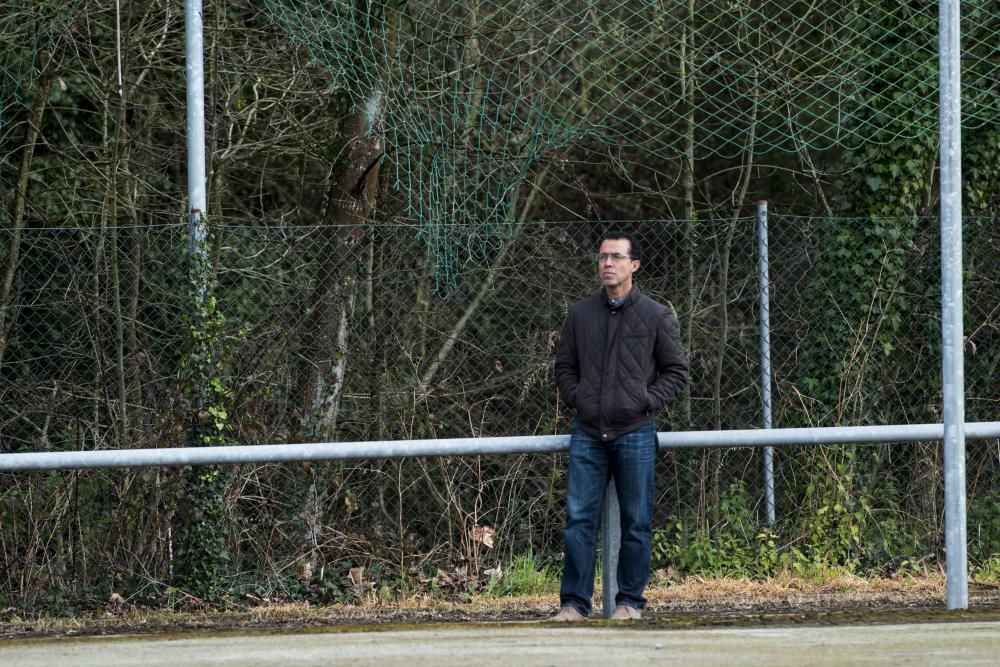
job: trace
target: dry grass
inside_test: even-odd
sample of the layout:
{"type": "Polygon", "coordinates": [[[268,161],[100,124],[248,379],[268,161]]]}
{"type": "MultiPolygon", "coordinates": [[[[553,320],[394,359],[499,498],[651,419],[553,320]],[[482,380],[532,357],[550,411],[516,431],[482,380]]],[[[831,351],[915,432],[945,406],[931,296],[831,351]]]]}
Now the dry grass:
{"type": "MultiPolygon", "coordinates": [[[[0,638],[204,631],[222,632],[339,626],[344,627],[417,625],[446,622],[493,622],[543,620],[558,608],[558,595],[545,595],[499,598],[476,597],[467,602],[448,601],[424,595],[388,602],[372,598],[357,604],[318,607],[303,603],[270,604],[237,611],[213,612],[183,612],[129,607],[75,618],[20,618],[10,613],[0,619],[0,638]]],[[[647,591],[648,615],[668,619],[673,615],[706,619],[743,611],[758,615],[809,612],[842,612],[863,609],[944,608],[945,580],[940,574],[894,578],[868,578],[839,574],[821,580],[783,576],[762,580],[688,577],[680,581],[654,583],[647,591]]],[[[995,608],[1000,606],[1000,587],[973,586],[970,590],[970,606],[995,608]]]]}
{"type": "Polygon", "coordinates": [[[783,575],[764,580],[689,577],[678,583],[652,588],[647,595],[652,608],[658,611],[699,611],[706,608],[717,610],[734,610],[747,609],[770,610],[782,608],[905,605],[940,603],[945,597],[945,578],[937,574],[910,577],[888,578],[868,578],[842,573],[821,580],[783,575]]]}

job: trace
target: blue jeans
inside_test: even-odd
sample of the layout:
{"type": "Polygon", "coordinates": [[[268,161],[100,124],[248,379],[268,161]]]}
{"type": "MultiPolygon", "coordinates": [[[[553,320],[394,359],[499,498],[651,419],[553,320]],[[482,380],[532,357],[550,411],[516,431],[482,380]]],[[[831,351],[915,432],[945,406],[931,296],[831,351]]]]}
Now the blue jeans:
{"type": "Polygon", "coordinates": [[[615,603],[641,609],[647,604],[643,594],[649,576],[652,540],[651,522],[654,487],[654,467],[656,448],[655,426],[652,422],[636,430],[605,443],[587,434],[574,422],[571,438],[567,486],[564,571],[560,591],[561,606],[571,605],[586,616],[591,612],[596,559],[596,542],[604,493],[610,478],[614,478],[619,499],[621,522],[621,545],[619,553],[617,577],[618,591],[615,603]]]}

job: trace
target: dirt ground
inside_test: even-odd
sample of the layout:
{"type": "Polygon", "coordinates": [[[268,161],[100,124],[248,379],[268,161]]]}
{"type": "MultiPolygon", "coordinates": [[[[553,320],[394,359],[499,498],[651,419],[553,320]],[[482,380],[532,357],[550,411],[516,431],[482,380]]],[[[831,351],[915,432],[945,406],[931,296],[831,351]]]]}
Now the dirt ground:
{"type": "MultiPolygon", "coordinates": [[[[963,620],[974,621],[1000,621],[1000,585],[970,585],[968,612],[948,612],[945,607],[945,584],[942,576],[875,579],[841,576],[822,582],[788,577],[761,581],[689,578],[666,585],[658,585],[646,591],[649,602],[644,621],[664,629],[746,627],[781,627],[799,625],[835,625],[859,623],[896,623],[963,620]]],[[[15,609],[0,610],[0,639],[191,633],[306,630],[324,628],[343,629],[387,628],[404,629],[436,624],[543,621],[558,609],[558,595],[510,598],[475,598],[462,604],[423,596],[389,603],[372,600],[360,604],[319,607],[306,604],[261,604],[236,611],[170,611],[134,607],[122,598],[113,596],[104,610],[73,618],[19,615],[15,609]]],[[[598,598],[593,619],[601,619],[598,598]]]]}

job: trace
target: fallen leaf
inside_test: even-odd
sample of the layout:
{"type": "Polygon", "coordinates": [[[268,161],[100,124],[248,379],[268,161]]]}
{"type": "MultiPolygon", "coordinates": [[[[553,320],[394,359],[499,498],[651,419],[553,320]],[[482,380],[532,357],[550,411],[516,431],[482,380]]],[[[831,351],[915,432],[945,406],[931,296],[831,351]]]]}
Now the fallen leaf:
{"type": "Polygon", "coordinates": [[[265,597],[261,597],[249,592],[244,596],[252,606],[260,606],[268,603],[271,601],[265,597]]]}
{"type": "Polygon", "coordinates": [[[124,598],[118,592],[112,592],[109,598],[106,608],[109,613],[120,614],[123,610],[125,602],[124,598]]]}
{"type": "Polygon", "coordinates": [[[493,536],[495,532],[495,529],[489,526],[476,524],[470,531],[470,538],[475,542],[479,542],[489,548],[493,548],[493,536]]]}
{"type": "Polygon", "coordinates": [[[457,566],[453,569],[452,573],[456,580],[463,581],[468,579],[468,564],[462,564],[464,565],[457,566]]]}
{"type": "Polygon", "coordinates": [[[352,583],[356,587],[361,587],[363,584],[363,580],[364,566],[350,568],[348,576],[352,583]]]}
{"type": "Polygon", "coordinates": [[[375,585],[374,582],[364,582],[364,566],[360,566],[349,569],[348,578],[351,582],[355,590],[359,595],[363,592],[373,590],[375,585]]]}
{"type": "Polygon", "coordinates": [[[447,573],[440,569],[438,569],[435,578],[435,582],[439,587],[444,586],[449,586],[453,585],[454,581],[447,573]]]}

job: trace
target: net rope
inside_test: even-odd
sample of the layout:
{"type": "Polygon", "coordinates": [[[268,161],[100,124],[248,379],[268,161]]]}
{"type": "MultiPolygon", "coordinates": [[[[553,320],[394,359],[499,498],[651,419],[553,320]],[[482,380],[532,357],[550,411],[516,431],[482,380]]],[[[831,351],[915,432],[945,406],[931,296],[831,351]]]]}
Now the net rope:
{"type": "Polygon", "coordinates": [[[64,33],[81,0],[69,0],[61,4],[50,3],[33,0],[6,0],[0,15],[0,136],[7,129],[11,108],[24,102],[21,95],[27,81],[39,75],[44,52],[52,50],[53,43],[64,33]]]}
{"type": "MultiPolygon", "coordinates": [[[[462,262],[495,249],[497,240],[510,237],[523,184],[540,162],[558,158],[560,150],[584,144],[613,155],[625,152],[657,160],[737,158],[746,153],[852,151],[902,140],[920,140],[937,133],[938,60],[937,3],[933,1],[740,0],[717,2],[649,0],[531,3],[518,0],[414,0],[398,3],[381,0],[263,0],[264,11],[329,75],[331,93],[368,112],[371,131],[381,139],[392,184],[405,195],[408,215],[420,224],[439,271],[451,285],[462,262]]],[[[38,76],[42,54],[67,33],[79,0],[52,3],[6,0],[0,18],[0,133],[9,130],[10,109],[19,104],[28,79],[38,76]]],[[[963,126],[967,131],[998,122],[1000,114],[1000,0],[973,0],[963,3],[963,126]]]]}
{"type": "MultiPolygon", "coordinates": [[[[753,0],[721,3],[652,1],[527,3],[519,0],[416,0],[404,3],[298,0],[264,0],[271,17],[331,75],[331,90],[347,94],[354,104],[378,110],[372,130],[383,135],[396,186],[407,192],[410,214],[419,220],[436,251],[450,258],[471,239],[509,234],[519,185],[535,163],[570,143],[585,141],[667,160],[691,152],[730,160],[744,152],[857,150],[860,146],[921,137],[937,131],[937,2],[910,3],[753,0]],[[689,122],[697,128],[692,146],[685,139],[689,122]]],[[[975,128],[1000,118],[997,2],[963,3],[965,128],[975,128]]]]}

